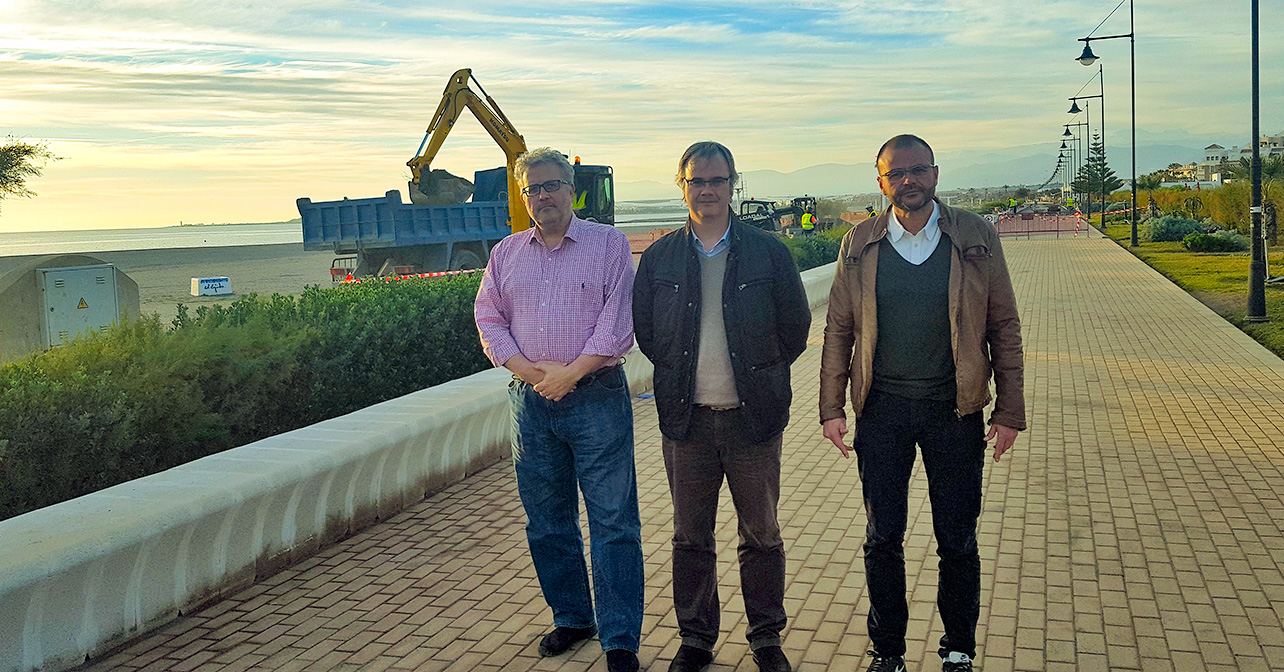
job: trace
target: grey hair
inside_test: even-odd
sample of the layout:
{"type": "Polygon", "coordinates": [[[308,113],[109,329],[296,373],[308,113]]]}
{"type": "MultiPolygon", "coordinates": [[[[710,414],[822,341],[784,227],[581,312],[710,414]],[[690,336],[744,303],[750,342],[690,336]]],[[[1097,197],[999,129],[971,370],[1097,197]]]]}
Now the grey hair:
{"type": "Polygon", "coordinates": [[[927,150],[933,164],[935,162],[933,150],[928,143],[918,136],[910,134],[902,134],[893,137],[886,141],[880,149],[876,157],[875,165],[877,168],[878,163],[887,149],[906,149],[914,147],[920,147],[927,150]]]}
{"type": "Polygon", "coordinates": [[[559,170],[563,180],[570,184],[574,185],[574,170],[565,155],[549,147],[540,147],[521,154],[514,164],[514,171],[517,182],[524,187],[528,185],[528,173],[531,168],[538,165],[551,164],[556,166],[559,170]]]}
{"type": "Polygon", "coordinates": [[[720,143],[713,141],[701,141],[690,145],[683,154],[678,163],[678,171],[674,181],[680,186],[684,186],[683,178],[687,168],[697,159],[710,160],[716,158],[724,159],[730,171],[730,185],[734,187],[738,178],[734,159],[729,149],[720,143]]]}

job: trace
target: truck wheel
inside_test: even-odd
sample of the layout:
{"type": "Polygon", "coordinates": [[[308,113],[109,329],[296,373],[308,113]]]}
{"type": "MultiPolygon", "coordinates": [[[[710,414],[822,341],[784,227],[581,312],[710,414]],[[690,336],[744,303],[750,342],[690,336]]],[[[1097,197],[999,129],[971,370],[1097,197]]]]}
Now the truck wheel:
{"type": "Polygon", "coordinates": [[[471,250],[459,250],[454,252],[450,266],[450,270],[474,270],[484,268],[485,264],[477,253],[471,250]]]}

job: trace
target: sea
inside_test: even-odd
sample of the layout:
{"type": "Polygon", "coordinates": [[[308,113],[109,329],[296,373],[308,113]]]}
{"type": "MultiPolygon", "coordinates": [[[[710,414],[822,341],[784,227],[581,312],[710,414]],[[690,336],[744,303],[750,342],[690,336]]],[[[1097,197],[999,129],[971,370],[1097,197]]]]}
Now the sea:
{"type": "MultiPolygon", "coordinates": [[[[287,244],[302,244],[301,223],[297,220],[284,222],[241,224],[186,225],[165,227],[25,232],[0,232],[0,257],[40,254],[58,254],[134,250],[287,244]]],[[[622,203],[617,206],[617,228],[627,233],[644,233],[656,228],[675,228],[684,225],[687,212],[680,201],[622,203]]]]}

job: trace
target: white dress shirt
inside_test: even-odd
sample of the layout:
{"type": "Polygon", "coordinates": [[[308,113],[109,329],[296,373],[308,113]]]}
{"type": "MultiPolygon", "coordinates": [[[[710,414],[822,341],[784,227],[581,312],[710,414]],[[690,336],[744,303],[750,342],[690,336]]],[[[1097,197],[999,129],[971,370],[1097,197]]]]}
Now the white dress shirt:
{"type": "Polygon", "coordinates": [[[889,209],[888,239],[892,246],[905,260],[914,265],[921,265],[931,256],[940,242],[941,234],[938,223],[940,215],[939,205],[933,201],[933,210],[924,228],[916,234],[910,234],[897,220],[894,208],[889,209]]]}

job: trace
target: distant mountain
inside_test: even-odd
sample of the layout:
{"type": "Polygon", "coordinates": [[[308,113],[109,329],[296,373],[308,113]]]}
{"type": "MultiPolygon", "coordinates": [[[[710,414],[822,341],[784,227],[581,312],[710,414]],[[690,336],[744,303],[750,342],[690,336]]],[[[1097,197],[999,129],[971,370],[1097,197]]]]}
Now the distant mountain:
{"type": "MultiPolygon", "coordinates": [[[[1036,186],[1048,179],[1055,168],[1057,152],[1051,144],[1044,146],[1024,146],[984,152],[940,152],[936,159],[941,168],[940,190],[1022,185],[1036,186]]],[[[787,173],[772,170],[752,170],[742,173],[743,193],[763,200],[805,195],[828,196],[870,193],[877,190],[873,165],[867,163],[855,164],[826,163],[787,173]]],[[[1201,144],[1188,145],[1166,144],[1139,144],[1137,160],[1139,175],[1165,168],[1172,163],[1185,164],[1203,159],[1203,148],[1212,142],[1201,144]]],[[[617,191],[621,200],[672,199],[676,193],[676,186],[656,181],[618,182],[617,191]]],[[[1130,177],[1130,146],[1107,145],[1107,156],[1110,167],[1125,181],[1130,177]]]]}

